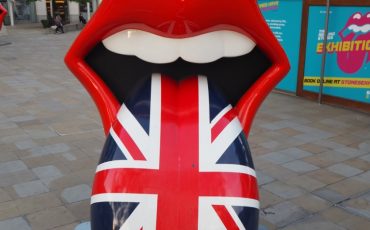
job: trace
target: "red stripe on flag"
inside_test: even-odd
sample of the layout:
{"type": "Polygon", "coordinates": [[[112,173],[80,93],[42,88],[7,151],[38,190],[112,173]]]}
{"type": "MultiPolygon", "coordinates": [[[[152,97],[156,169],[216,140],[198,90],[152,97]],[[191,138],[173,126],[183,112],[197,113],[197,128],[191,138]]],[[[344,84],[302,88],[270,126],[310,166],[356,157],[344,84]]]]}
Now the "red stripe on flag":
{"type": "Polygon", "coordinates": [[[122,126],[120,122],[117,122],[113,127],[114,130],[120,139],[127,149],[134,160],[146,160],[146,159],[134,141],[130,136],[123,126],[122,126]]]}
{"type": "Polygon", "coordinates": [[[221,205],[212,205],[212,206],[218,215],[225,226],[227,230],[239,230],[239,228],[232,217],[228,210],[227,210],[225,206],[221,205]]]}
{"type": "Polygon", "coordinates": [[[219,135],[224,129],[236,116],[233,109],[231,109],[212,127],[211,134],[211,141],[213,142],[219,135]]]}
{"type": "MultiPolygon", "coordinates": [[[[142,193],[144,192],[150,194],[165,194],[165,199],[173,198],[178,200],[178,197],[181,192],[181,197],[186,197],[190,194],[197,197],[200,196],[216,196],[233,197],[246,198],[258,200],[258,193],[256,189],[257,185],[257,181],[255,177],[244,174],[223,172],[202,172],[185,182],[188,183],[179,184],[178,181],[180,180],[178,175],[172,171],[165,171],[146,169],[134,169],[119,168],[115,169],[110,169],[97,172],[95,176],[95,181],[104,181],[104,183],[94,183],[92,193],[94,195],[106,193],[142,193]],[[194,185],[194,181],[198,181],[196,188],[194,185]],[[167,190],[163,188],[171,188],[167,190]],[[108,184],[111,186],[106,186],[108,184]]],[[[183,201],[183,198],[179,201],[183,201]]]]}

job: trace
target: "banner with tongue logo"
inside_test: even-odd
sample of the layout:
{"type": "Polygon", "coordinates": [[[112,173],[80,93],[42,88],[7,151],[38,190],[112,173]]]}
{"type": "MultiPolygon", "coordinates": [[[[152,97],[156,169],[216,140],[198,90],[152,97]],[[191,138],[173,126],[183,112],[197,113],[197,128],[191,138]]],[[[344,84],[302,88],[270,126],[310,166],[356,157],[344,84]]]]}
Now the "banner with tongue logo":
{"type": "MultiPolygon", "coordinates": [[[[327,59],[325,69],[324,94],[370,104],[370,100],[369,96],[370,92],[370,7],[331,7],[328,36],[328,41],[326,46],[327,54],[327,59]]],[[[321,62],[324,47],[325,7],[321,6],[310,6],[309,11],[306,57],[304,76],[304,91],[317,92],[319,91],[321,62]]]]}
{"type": "Polygon", "coordinates": [[[275,36],[282,46],[288,57],[291,65],[291,70],[286,76],[276,87],[277,89],[292,93],[296,93],[297,89],[298,68],[299,62],[299,52],[301,33],[302,14],[290,14],[294,11],[302,11],[303,4],[303,0],[258,0],[259,6],[264,17],[271,30],[272,30],[275,36]]]}

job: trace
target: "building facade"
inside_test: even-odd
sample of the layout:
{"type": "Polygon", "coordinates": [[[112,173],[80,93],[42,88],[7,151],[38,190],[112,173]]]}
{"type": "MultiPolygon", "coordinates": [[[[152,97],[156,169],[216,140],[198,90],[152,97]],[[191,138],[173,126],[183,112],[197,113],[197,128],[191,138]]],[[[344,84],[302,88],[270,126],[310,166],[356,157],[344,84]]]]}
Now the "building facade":
{"type": "Polygon", "coordinates": [[[33,2],[29,3],[25,0],[0,0],[0,4],[2,4],[9,12],[7,17],[4,21],[5,25],[9,25],[29,23],[36,23],[42,20],[47,20],[52,18],[57,14],[61,15],[65,23],[69,23],[78,22],[80,13],[87,19],[87,8],[90,8],[90,12],[95,11],[97,4],[98,0],[91,0],[91,7],[89,7],[85,4],[80,4],[74,1],[64,0],[40,0],[33,2]]]}

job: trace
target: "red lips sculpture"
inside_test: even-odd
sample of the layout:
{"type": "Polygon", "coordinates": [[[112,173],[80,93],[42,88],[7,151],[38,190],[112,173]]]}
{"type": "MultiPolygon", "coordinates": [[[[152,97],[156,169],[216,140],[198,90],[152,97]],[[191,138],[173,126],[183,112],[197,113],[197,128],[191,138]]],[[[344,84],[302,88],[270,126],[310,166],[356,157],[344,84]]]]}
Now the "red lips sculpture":
{"type": "Polygon", "coordinates": [[[257,229],[259,202],[256,176],[247,141],[247,137],[255,114],[267,95],[289,70],[289,64],[286,55],[265,22],[255,0],[216,1],[200,0],[104,0],[98,10],[71,47],[65,59],[67,65],[89,92],[99,109],[107,139],[96,171],[91,200],[91,229],[195,229],[257,229]]]}
{"type": "Polygon", "coordinates": [[[7,13],[7,11],[0,3],[0,31],[2,28],[3,21],[7,13]]]}

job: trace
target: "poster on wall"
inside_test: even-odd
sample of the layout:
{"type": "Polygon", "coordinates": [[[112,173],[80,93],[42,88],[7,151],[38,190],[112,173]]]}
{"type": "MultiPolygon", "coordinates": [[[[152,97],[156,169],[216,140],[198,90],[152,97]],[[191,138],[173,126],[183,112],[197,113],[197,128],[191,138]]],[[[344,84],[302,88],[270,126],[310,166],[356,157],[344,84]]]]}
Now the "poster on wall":
{"type": "MultiPolygon", "coordinates": [[[[328,34],[327,38],[328,42],[326,46],[327,52],[323,93],[327,95],[370,104],[370,7],[331,7],[328,34]]],[[[306,58],[303,85],[303,90],[317,93],[319,90],[324,37],[324,25],[326,13],[325,7],[321,6],[310,6],[309,11],[306,58]]]]}
{"type": "Polygon", "coordinates": [[[298,70],[299,58],[300,40],[301,28],[303,0],[281,0],[277,1],[267,0],[259,0],[258,2],[261,11],[270,28],[284,49],[288,57],[291,67],[291,69],[287,76],[277,85],[277,89],[293,93],[296,93],[297,88],[298,70]]]}

